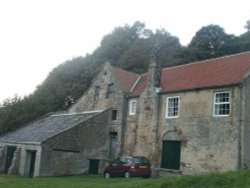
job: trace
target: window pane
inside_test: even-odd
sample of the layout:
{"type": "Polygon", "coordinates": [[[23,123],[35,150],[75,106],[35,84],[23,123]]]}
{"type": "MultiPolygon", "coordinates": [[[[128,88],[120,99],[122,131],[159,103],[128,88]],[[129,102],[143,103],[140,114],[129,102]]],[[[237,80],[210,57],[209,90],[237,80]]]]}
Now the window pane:
{"type": "Polygon", "coordinates": [[[178,113],[179,111],[179,97],[170,97],[172,98],[168,98],[167,111],[167,117],[176,117],[180,114],[178,113]]]}
{"type": "Polygon", "coordinates": [[[130,101],[129,113],[130,115],[134,115],[136,112],[136,101],[134,100],[132,101],[130,101]]]}
{"type": "Polygon", "coordinates": [[[221,115],[223,116],[224,115],[229,115],[230,113],[230,107],[229,92],[223,92],[219,93],[215,93],[215,97],[214,110],[214,115],[219,115],[217,116],[221,115]]]}

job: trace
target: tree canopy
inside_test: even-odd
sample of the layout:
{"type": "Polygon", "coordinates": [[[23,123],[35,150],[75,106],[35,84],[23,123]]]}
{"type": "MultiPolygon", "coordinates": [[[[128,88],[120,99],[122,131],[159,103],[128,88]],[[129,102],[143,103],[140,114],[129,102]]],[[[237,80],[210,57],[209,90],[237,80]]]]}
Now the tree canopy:
{"type": "Polygon", "coordinates": [[[246,28],[248,33],[250,30],[250,20],[249,19],[246,23],[245,28],[245,30],[246,28]]]}
{"type": "Polygon", "coordinates": [[[26,123],[52,111],[56,111],[65,110],[82,95],[88,88],[93,78],[101,68],[105,62],[109,62],[113,65],[137,73],[143,73],[147,71],[151,51],[157,40],[159,47],[159,62],[161,67],[169,67],[220,56],[223,55],[241,52],[250,50],[250,43],[249,20],[246,26],[247,32],[237,37],[226,33],[223,28],[217,25],[210,25],[202,27],[195,35],[187,47],[181,45],[179,41],[178,37],[172,35],[164,29],[158,29],[154,31],[146,28],[144,23],[138,21],[131,25],[126,25],[122,27],[117,27],[110,33],[103,37],[99,47],[91,54],[88,54],[84,57],[78,57],[66,61],[52,70],[43,83],[36,88],[35,92],[23,98],[16,96],[12,99],[5,100],[2,107],[0,107],[0,133],[16,129],[26,123]]]}

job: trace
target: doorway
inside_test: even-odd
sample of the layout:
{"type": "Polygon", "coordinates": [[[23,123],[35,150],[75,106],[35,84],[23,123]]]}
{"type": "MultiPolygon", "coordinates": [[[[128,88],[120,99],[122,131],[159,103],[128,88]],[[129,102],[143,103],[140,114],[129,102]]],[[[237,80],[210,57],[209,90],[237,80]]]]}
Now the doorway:
{"type": "Polygon", "coordinates": [[[26,168],[26,175],[29,177],[33,177],[34,175],[35,166],[36,156],[36,151],[32,150],[27,150],[27,159],[26,163],[27,161],[26,168]]]}
{"type": "Polygon", "coordinates": [[[180,141],[170,140],[163,140],[162,149],[162,158],[161,167],[163,168],[175,170],[179,170],[180,168],[180,159],[181,147],[181,143],[180,141]]]}
{"type": "Polygon", "coordinates": [[[117,137],[117,133],[115,132],[111,132],[109,136],[109,157],[112,159],[114,159],[116,154],[116,149],[117,137]]]}
{"type": "Polygon", "coordinates": [[[88,173],[91,174],[98,174],[99,166],[99,160],[95,159],[90,159],[89,162],[89,169],[88,173]]]}
{"type": "Polygon", "coordinates": [[[15,146],[7,146],[7,151],[5,163],[4,169],[4,173],[7,174],[8,174],[9,169],[12,163],[13,158],[14,156],[14,152],[15,152],[17,147],[15,146]]]}

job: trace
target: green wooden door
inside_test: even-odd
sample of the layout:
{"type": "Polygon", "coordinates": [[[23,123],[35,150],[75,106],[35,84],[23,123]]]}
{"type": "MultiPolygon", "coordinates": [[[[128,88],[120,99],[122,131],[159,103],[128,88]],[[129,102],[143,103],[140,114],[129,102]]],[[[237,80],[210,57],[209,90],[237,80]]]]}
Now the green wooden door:
{"type": "Polygon", "coordinates": [[[10,167],[12,163],[12,158],[13,160],[14,153],[16,149],[16,147],[14,146],[8,146],[7,149],[6,159],[5,162],[4,173],[5,173],[7,174],[10,167]]]}
{"type": "Polygon", "coordinates": [[[91,174],[98,174],[99,166],[99,160],[94,159],[90,159],[89,162],[89,169],[88,173],[91,174]]]}
{"type": "Polygon", "coordinates": [[[162,160],[161,167],[164,168],[168,169],[179,170],[180,166],[180,149],[181,144],[180,141],[173,141],[165,140],[163,141],[162,156],[162,160]]]}

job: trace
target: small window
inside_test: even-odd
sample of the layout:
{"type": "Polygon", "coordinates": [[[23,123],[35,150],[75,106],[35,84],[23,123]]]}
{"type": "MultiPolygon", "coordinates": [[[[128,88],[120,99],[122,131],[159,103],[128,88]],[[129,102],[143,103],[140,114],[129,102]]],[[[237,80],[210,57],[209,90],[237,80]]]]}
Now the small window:
{"type": "Polygon", "coordinates": [[[135,115],[136,113],[136,100],[131,100],[130,102],[129,111],[129,115],[135,115]]]}
{"type": "Polygon", "coordinates": [[[218,92],[214,94],[214,106],[213,115],[216,116],[228,116],[230,113],[230,98],[229,98],[230,96],[229,92],[218,92]]]}
{"type": "Polygon", "coordinates": [[[113,120],[117,120],[117,110],[112,110],[111,113],[111,119],[113,120]]]}
{"type": "Polygon", "coordinates": [[[107,90],[107,98],[109,99],[113,98],[114,90],[114,84],[112,83],[113,84],[109,84],[107,90]]]}
{"type": "Polygon", "coordinates": [[[169,118],[175,118],[179,117],[179,112],[180,100],[179,96],[175,97],[168,97],[167,100],[166,117],[169,118]]]}
{"type": "Polygon", "coordinates": [[[100,95],[100,86],[96,86],[95,89],[94,100],[95,100],[99,99],[100,95]]]}

